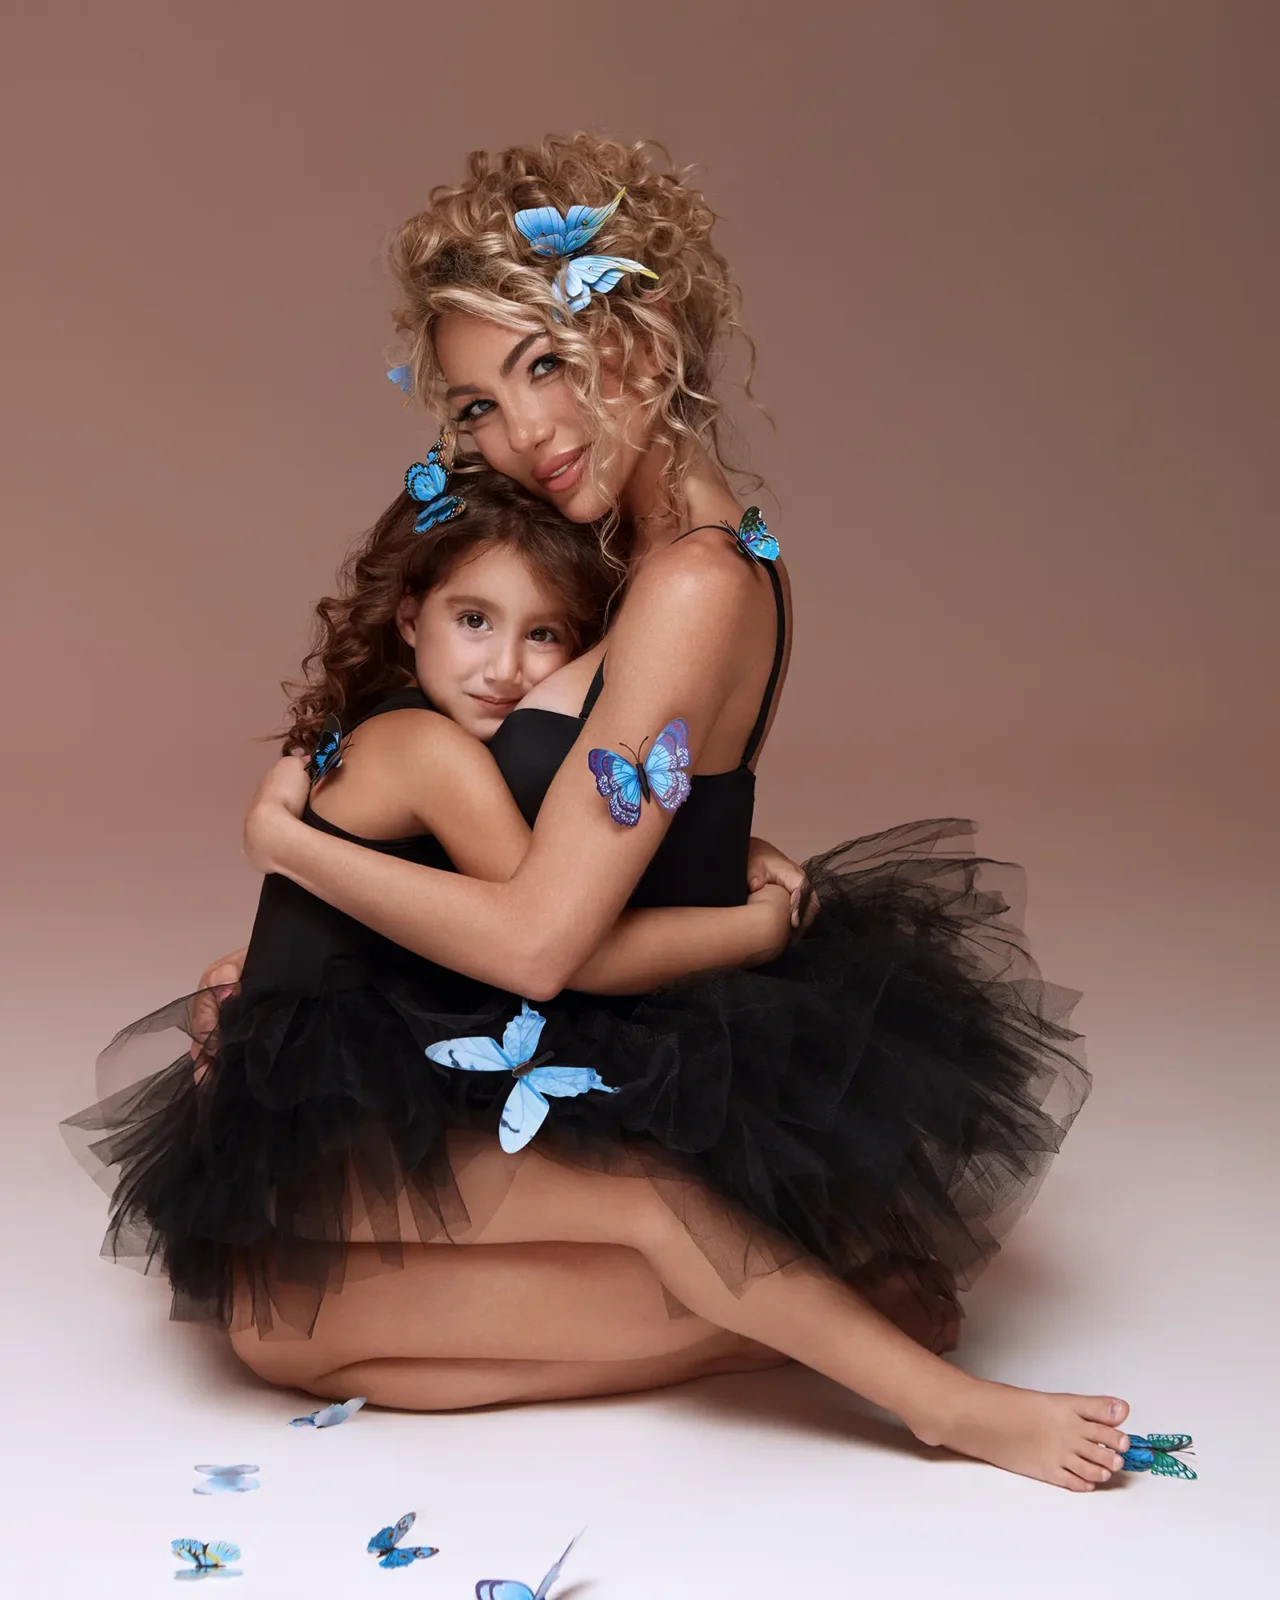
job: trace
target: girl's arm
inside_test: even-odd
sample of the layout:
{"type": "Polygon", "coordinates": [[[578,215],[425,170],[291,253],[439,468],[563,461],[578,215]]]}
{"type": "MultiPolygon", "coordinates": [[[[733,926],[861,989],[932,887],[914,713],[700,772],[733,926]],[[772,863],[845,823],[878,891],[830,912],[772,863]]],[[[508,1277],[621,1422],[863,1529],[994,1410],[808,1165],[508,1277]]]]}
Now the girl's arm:
{"type": "Polygon", "coordinates": [[[246,821],[245,850],[262,870],[280,872],[403,946],[448,966],[536,1001],[551,998],[581,970],[612,928],[671,821],[657,804],[645,805],[638,825],[623,829],[612,822],[587,765],[588,749],[638,744],[678,715],[688,722],[694,769],[729,700],[757,676],[760,649],[771,651],[773,602],[762,575],[729,547],[707,541],[685,543],[654,552],[634,578],[611,637],[606,686],[544,801],[527,855],[506,882],[484,882],[384,856],[303,825],[288,806],[300,807],[301,762],[285,757],[264,782],[246,821]]]}
{"type": "MultiPolygon", "coordinates": [[[[384,797],[399,792],[418,823],[437,838],[459,871],[484,881],[509,880],[528,851],[532,835],[488,749],[454,723],[434,712],[413,710],[390,714],[365,727],[365,738],[332,781],[329,810],[335,797],[352,805],[351,787],[384,797]]],[[[572,977],[569,986],[592,993],[642,993],[698,971],[756,964],[779,954],[789,936],[786,893],[773,887],[744,906],[721,908],[662,908],[623,912],[598,949],[572,977]]]]}

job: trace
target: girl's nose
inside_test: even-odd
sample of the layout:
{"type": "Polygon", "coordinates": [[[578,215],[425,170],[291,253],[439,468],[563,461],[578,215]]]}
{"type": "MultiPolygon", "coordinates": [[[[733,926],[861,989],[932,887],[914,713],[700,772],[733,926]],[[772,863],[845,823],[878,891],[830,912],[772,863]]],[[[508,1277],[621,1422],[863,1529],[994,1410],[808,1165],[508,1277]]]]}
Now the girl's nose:
{"type": "Polygon", "coordinates": [[[507,691],[518,689],[521,681],[521,656],[519,641],[495,639],[493,647],[487,656],[484,681],[490,685],[507,691]]]}

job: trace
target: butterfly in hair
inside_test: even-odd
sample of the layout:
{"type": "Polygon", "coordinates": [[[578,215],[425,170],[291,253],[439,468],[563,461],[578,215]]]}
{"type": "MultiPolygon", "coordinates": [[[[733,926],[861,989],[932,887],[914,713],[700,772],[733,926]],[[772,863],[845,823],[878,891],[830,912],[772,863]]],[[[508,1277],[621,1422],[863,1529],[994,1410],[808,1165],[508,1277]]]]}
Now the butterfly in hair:
{"type": "Polygon", "coordinates": [[[460,515],[466,509],[464,499],[446,492],[449,474],[442,461],[451,441],[449,433],[443,433],[431,448],[426,461],[412,464],[405,474],[405,487],[411,498],[424,507],[415,521],[415,531],[423,533],[460,515]]]}
{"type": "Polygon", "coordinates": [[[657,274],[639,262],[628,258],[605,255],[580,256],[567,262],[562,272],[552,285],[552,294],[575,312],[584,308],[589,302],[593,293],[605,294],[614,288],[625,274],[634,273],[656,280],[657,274]]]}
{"type": "Polygon", "coordinates": [[[331,713],[325,718],[316,747],[307,763],[306,772],[312,784],[340,768],[343,736],[340,722],[335,714],[331,713]]]}
{"type": "Polygon", "coordinates": [[[516,211],[514,224],[536,254],[545,258],[557,259],[571,255],[588,243],[617,210],[625,193],[625,188],[620,188],[612,201],[597,207],[578,205],[571,206],[565,215],[553,206],[544,206],[516,211]]]}
{"type": "Polygon", "coordinates": [[[614,1094],[593,1069],[544,1065],[534,1057],[546,1019],[523,1000],[521,1013],[506,1025],[501,1043],[484,1036],[450,1039],[426,1048],[426,1056],[439,1064],[461,1071],[508,1072],[517,1078],[501,1113],[499,1141],[504,1152],[515,1153],[529,1143],[549,1115],[549,1098],[575,1098],[593,1089],[614,1094]]]}
{"type": "Polygon", "coordinates": [[[1195,1480],[1198,1473],[1177,1458],[1178,1454],[1189,1450],[1193,1442],[1192,1436],[1185,1434],[1158,1434],[1146,1435],[1130,1434],[1130,1448],[1123,1455],[1123,1471],[1150,1472],[1155,1475],[1176,1477],[1186,1480],[1195,1480]]]}
{"type": "Polygon", "coordinates": [[[173,1577],[185,1580],[198,1580],[216,1577],[238,1577],[242,1573],[231,1564],[241,1558],[241,1549],[233,1543],[221,1540],[206,1542],[184,1538],[170,1541],[172,1553],[191,1564],[186,1568],[176,1571],[173,1577]]]}
{"type": "Polygon", "coordinates": [[[420,1560],[428,1559],[438,1553],[438,1547],[417,1546],[401,1547],[401,1541],[415,1522],[417,1513],[409,1512],[394,1524],[383,1528],[368,1541],[367,1552],[379,1557],[378,1566],[389,1569],[407,1567],[420,1560]]]}
{"type": "Polygon", "coordinates": [[[643,753],[648,740],[643,741],[639,753],[624,745],[632,760],[628,760],[611,750],[595,748],[588,752],[588,762],[599,792],[607,800],[611,818],[621,826],[632,827],[638,824],[642,803],[654,798],[666,810],[674,812],[687,800],[692,788],[687,770],[690,763],[688,723],[678,717],[669,722],[652,742],[647,754],[643,753]]]}
{"type": "Polygon", "coordinates": [[[478,1600],[547,1600],[551,1586],[557,1581],[564,1562],[577,1542],[578,1534],[543,1578],[536,1591],[524,1583],[516,1580],[500,1580],[486,1579],[477,1583],[475,1593],[478,1600]]]}

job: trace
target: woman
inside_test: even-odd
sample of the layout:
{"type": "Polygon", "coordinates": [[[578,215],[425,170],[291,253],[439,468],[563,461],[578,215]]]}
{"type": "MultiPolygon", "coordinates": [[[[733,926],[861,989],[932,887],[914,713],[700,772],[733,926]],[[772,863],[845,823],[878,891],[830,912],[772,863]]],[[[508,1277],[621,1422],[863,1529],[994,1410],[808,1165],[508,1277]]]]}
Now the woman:
{"type": "Polygon", "coordinates": [[[977,889],[971,861],[930,852],[957,829],[927,824],[838,852],[820,866],[815,924],[773,969],[724,977],[611,1012],[555,998],[629,903],[697,903],[743,893],[752,771],[785,677],[790,605],[784,573],[745,558],[733,535],[749,528],[718,464],[711,379],[719,338],[734,323],[734,295],[701,198],[678,179],[653,172],[641,152],[580,136],[471,161],[469,178],[399,230],[394,249],[412,386],[497,469],[581,524],[612,518],[629,589],[603,647],[549,677],[506,721],[494,753],[536,828],[527,858],[508,883],[484,883],[375,855],[298,822],[307,787],[299,760],[287,757],[264,781],[245,825],[249,856],[417,954],[555,1009],[568,1033],[609,1053],[623,1085],[617,1096],[587,1097],[514,1158],[487,1136],[460,1134],[450,1154],[467,1220],[449,1247],[419,1246],[395,1273],[376,1272],[377,1238],[368,1236],[370,1272],[325,1302],[309,1342],[272,1345],[247,1328],[232,1335],[239,1355],[265,1378],[331,1396],[359,1391],[386,1405],[423,1409],[650,1386],[719,1367],[794,1357],[899,1414],[920,1438],[1080,1491],[1119,1469],[1125,1403],[1107,1396],[1046,1395],[977,1381],[942,1363],[856,1292],[858,1270],[892,1272],[895,1253],[970,1274],[994,1248],[994,1226],[1025,1197],[1083,1096],[1084,1082],[999,918],[1000,905],[977,889]],[[694,790],[682,810],[647,804],[622,828],[602,802],[587,753],[637,748],[677,718],[686,723],[694,790]]]}

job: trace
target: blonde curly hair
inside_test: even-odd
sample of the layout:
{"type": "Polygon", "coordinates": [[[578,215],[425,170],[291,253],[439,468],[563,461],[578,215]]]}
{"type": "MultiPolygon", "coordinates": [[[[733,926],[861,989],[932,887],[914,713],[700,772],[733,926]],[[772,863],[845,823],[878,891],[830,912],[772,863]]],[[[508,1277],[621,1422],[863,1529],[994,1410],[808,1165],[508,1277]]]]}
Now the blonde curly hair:
{"type": "Polygon", "coordinates": [[[445,312],[462,311],[518,330],[539,319],[551,337],[579,403],[597,426],[597,445],[619,430],[602,396],[603,352],[619,351],[623,381],[639,400],[650,436],[673,444],[660,486],[666,506],[676,506],[686,455],[680,443],[696,439],[726,471],[741,472],[725,458],[723,408],[713,391],[726,338],[737,333],[748,347],[745,387],[749,396],[756,352],[739,319],[740,293],[711,237],[715,215],[684,172],[658,169],[652,152],[667,152],[647,140],[630,145],[582,132],[496,153],[472,152],[465,182],[433,189],[428,207],[394,230],[387,255],[402,297],[395,314],[417,396],[437,415],[443,415],[443,384],[433,346],[433,326],[445,312]],[[635,258],[657,274],[657,281],[628,275],[608,294],[595,294],[583,309],[571,314],[551,291],[564,262],[537,257],[513,224],[516,211],[538,206],[602,205],[625,189],[623,203],[589,244],[590,252],[635,258]],[[656,376],[637,373],[630,357],[642,340],[653,354],[656,376]]]}

